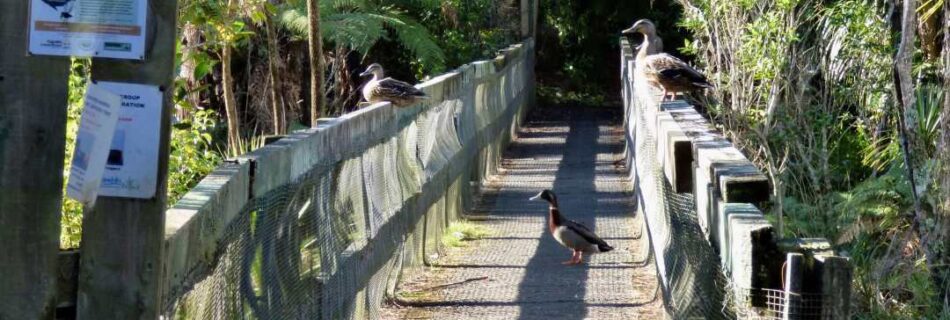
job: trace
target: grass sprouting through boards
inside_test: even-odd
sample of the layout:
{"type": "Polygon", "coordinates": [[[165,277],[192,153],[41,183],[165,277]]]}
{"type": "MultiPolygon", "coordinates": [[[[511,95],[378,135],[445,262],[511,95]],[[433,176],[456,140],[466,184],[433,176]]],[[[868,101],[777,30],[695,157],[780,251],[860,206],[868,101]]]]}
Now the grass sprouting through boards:
{"type": "Polygon", "coordinates": [[[450,225],[442,240],[444,245],[450,247],[464,247],[468,245],[464,242],[482,239],[491,234],[490,230],[483,226],[469,222],[463,222],[457,222],[450,225]]]}

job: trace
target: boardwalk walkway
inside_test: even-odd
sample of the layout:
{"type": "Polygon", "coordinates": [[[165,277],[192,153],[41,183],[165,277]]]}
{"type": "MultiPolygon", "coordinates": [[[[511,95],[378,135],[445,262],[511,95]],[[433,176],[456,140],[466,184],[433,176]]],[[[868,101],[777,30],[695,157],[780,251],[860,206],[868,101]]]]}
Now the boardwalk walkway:
{"type": "Polygon", "coordinates": [[[400,288],[401,296],[408,297],[401,307],[391,307],[390,317],[409,319],[657,319],[661,317],[662,299],[658,291],[654,264],[647,248],[647,237],[641,233],[642,219],[634,214],[635,210],[624,181],[625,171],[617,166],[622,158],[623,138],[619,115],[610,111],[559,109],[535,110],[516,141],[505,154],[502,172],[491,180],[481,198],[476,215],[483,216],[478,222],[492,231],[491,237],[471,242],[470,247],[454,250],[438,261],[439,266],[410,277],[400,288]],[[559,263],[570,258],[570,251],[558,245],[545,229],[546,204],[526,200],[545,187],[557,192],[564,214],[591,227],[617,250],[587,258],[583,266],[564,266],[559,263]]]}

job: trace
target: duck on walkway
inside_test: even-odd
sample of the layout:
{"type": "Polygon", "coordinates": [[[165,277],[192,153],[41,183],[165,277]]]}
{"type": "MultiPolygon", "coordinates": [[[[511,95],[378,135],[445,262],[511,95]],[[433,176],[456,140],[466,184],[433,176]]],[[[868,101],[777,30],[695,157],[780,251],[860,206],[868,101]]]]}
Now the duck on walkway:
{"type": "Polygon", "coordinates": [[[554,238],[562,245],[572,250],[573,254],[570,260],[562,262],[562,264],[571,265],[583,263],[583,253],[595,253],[608,252],[614,249],[584,225],[574,221],[564,218],[560,213],[556,196],[551,190],[544,190],[528,200],[532,201],[543,200],[549,203],[548,228],[554,238]]]}
{"type": "Polygon", "coordinates": [[[626,34],[637,32],[645,36],[636,58],[637,72],[641,72],[645,79],[653,85],[663,89],[663,102],[669,93],[672,100],[678,92],[689,92],[713,87],[702,73],[696,70],[681,60],[673,56],[654,49],[652,39],[656,37],[656,26],[649,20],[643,19],[638,21],[630,28],[622,32],[626,34]]]}
{"type": "Polygon", "coordinates": [[[358,76],[364,77],[370,75],[374,77],[363,87],[362,92],[364,98],[367,102],[372,103],[387,101],[398,107],[406,107],[414,104],[426,98],[426,94],[408,83],[391,78],[385,77],[383,67],[377,63],[373,63],[362,73],[358,76]]]}

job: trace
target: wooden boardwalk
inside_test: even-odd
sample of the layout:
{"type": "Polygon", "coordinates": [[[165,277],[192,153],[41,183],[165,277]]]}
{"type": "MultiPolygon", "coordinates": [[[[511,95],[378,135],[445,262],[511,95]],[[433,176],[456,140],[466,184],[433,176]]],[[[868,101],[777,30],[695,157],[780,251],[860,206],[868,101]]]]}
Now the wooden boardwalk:
{"type": "Polygon", "coordinates": [[[662,296],[659,292],[654,265],[641,224],[625,179],[627,172],[618,166],[622,158],[623,137],[618,114],[603,111],[560,109],[552,116],[549,107],[543,115],[550,119],[531,118],[505,155],[502,172],[491,180],[480,200],[477,222],[491,230],[492,235],[470,243],[469,247],[452,250],[438,261],[439,266],[408,277],[399,288],[402,306],[387,306],[387,318],[420,319],[658,319],[662,317],[662,296]],[[529,197],[546,188],[556,191],[564,214],[591,227],[617,250],[587,258],[583,266],[564,266],[559,263],[570,258],[570,251],[558,245],[545,228],[547,204],[526,201],[529,197]]]}

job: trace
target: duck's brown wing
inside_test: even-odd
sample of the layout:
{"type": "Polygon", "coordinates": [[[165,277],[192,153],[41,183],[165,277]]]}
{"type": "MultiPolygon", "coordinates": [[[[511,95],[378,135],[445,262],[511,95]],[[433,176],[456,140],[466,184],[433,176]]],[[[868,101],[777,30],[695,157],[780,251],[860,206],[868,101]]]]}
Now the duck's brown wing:
{"type": "Polygon", "coordinates": [[[702,88],[711,88],[712,86],[707,80],[704,75],[681,60],[668,54],[657,54],[650,57],[650,64],[653,69],[656,70],[658,81],[668,89],[679,90],[692,90],[702,88]]]}
{"type": "Polygon", "coordinates": [[[402,98],[426,97],[426,94],[408,83],[390,78],[381,79],[373,91],[373,95],[386,99],[393,98],[399,99],[402,98]]]}

